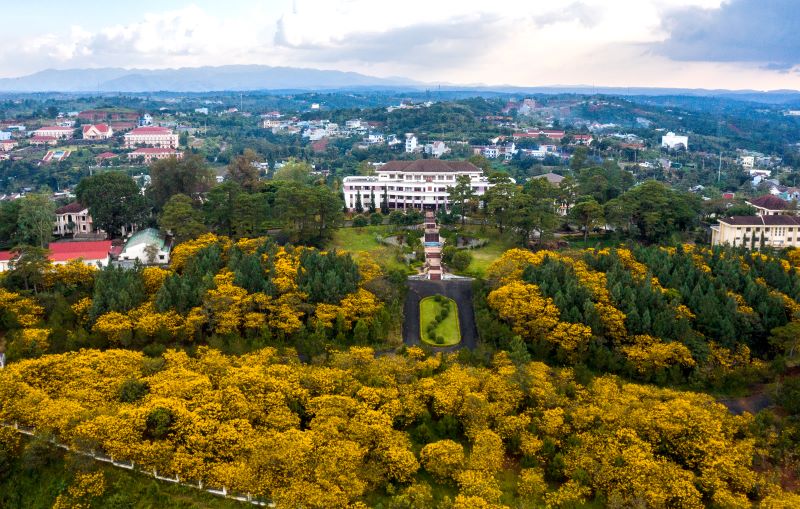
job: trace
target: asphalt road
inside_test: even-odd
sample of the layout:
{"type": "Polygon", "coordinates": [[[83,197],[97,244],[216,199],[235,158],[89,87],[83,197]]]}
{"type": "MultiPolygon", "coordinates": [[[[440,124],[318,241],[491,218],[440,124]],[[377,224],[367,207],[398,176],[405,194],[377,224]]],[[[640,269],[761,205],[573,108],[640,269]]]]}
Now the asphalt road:
{"type": "Polygon", "coordinates": [[[421,280],[408,280],[409,291],[404,304],[403,338],[405,345],[420,345],[420,315],[419,304],[421,299],[430,296],[441,294],[454,300],[458,307],[461,340],[459,344],[448,347],[435,347],[439,350],[446,351],[456,350],[464,347],[473,348],[477,346],[478,335],[475,323],[472,301],[472,280],[443,280],[439,281],[421,280]]]}

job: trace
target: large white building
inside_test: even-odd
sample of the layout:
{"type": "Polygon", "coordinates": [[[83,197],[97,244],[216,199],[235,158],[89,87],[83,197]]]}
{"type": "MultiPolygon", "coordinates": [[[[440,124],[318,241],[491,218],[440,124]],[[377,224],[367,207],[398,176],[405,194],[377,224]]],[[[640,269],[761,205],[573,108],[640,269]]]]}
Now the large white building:
{"type": "Polygon", "coordinates": [[[800,218],[790,215],[780,215],[735,216],[720,219],[718,224],[711,227],[712,236],[711,245],[724,245],[758,250],[763,247],[779,249],[793,247],[800,247],[800,218]]]}
{"type": "Polygon", "coordinates": [[[125,148],[134,148],[140,146],[163,148],[177,148],[179,143],[179,136],[173,133],[170,129],[163,127],[146,126],[134,129],[124,135],[125,144],[125,148]]]}
{"type": "Polygon", "coordinates": [[[662,136],[662,142],[661,144],[662,148],[675,149],[682,148],[688,151],[688,136],[683,136],[677,135],[672,132],[668,132],[666,135],[662,136]]]}
{"type": "Polygon", "coordinates": [[[349,210],[355,210],[359,195],[365,210],[370,203],[373,193],[377,207],[383,202],[385,192],[389,208],[394,209],[405,209],[409,208],[433,210],[449,206],[448,200],[449,188],[456,185],[456,177],[460,175],[469,175],[472,188],[477,196],[482,196],[491,185],[481,169],[466,161],[446,161],[435,159],[422,159],[410,161],[391,161],[378,168],[375,176],[348,176],[343,179],[343,191],[346,205],[349,210]]]}
{"type": "Polygon", "coordinates": [[[68,139],[72,138],[74,132],[74,128],[65,126],[45,126],[33,131],[32,135],[42,137],[51,137],[57,139],[68,139]]]}
{"type": "Polygon", "coordinates": [[[416,136],[412,133],[406,133],[405,138],[406,136],[405,143],[405,153],[412,153],[416,151],[418,146],[418,140],[416,136]]]}

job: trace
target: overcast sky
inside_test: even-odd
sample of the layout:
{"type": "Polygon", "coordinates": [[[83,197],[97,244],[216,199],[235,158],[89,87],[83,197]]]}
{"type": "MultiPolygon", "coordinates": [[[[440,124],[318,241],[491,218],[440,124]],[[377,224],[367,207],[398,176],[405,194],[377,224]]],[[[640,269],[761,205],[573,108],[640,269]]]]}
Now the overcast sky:
{"type": "Polygon", "coordinates": [[[105,2],[36,0],[35,4],[14,1],[3,5],[0,35],[0,77],[16,77],[49,68],[123,67],[158,68],[232,64],[266,64],[354,71],[377,76],[401,76],[425,82],[466,84],[652,86],[743,89],[800,89],[800,11],[797,0],[510,0],[500,2],[465,0],[269,0],[165,1],[105,2]]]}

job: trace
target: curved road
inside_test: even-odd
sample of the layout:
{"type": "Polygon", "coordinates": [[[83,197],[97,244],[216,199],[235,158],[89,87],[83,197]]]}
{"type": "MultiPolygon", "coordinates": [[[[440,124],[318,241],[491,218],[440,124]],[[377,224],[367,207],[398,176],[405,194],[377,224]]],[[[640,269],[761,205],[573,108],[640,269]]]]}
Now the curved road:
{"type": "Polygon", "coordinates": [[[420,345],[420,314],[419,303],[422,298],[439,294],[443,295],[452,299],[456,302],[458,309],[461,340],[459,344],[448,347],[432,347],[439,351],[452,351],[464,347],[473,348],[477,346],[478,335],[475,323],[472,298],[472,280],[465,280],[443,280],[439,281],[423,280],[408,280],[408,286],[409,290],[404,304],[404,315],[403,334],[404,344],[409,345],[420,345]]]}

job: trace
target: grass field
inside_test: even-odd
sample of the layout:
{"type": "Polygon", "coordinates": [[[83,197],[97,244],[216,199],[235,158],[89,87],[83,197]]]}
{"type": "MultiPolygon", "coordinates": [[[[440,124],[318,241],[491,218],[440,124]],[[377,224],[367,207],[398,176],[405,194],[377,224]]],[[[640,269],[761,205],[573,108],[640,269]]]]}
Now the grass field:
{"type": "Polygon", "coordinates": [[[459,343],[461,339],[458,317],[458,311],[457,304],[451,299],[445,298],[444,302],[437,302],[436,296],[423,298],[420,302],[420,333],[422,342],[434,346],[451,346],[459,343]],[[435,336],[441,336],[445,339],[443,343],[436,343],[428,334],[427,327],[446,305],[449,309],[449,315],[443,320],[442,320],[434,330],[435,336]]]}
{"type": "Polygon", "coordinates": [[[481,232],[477,226],[468,226],[462,230],[465,235],[473,235],[479,238],[485,238],[489,240],[487,244],[481,247],[469,250],[472,255],[472,261],[463,274],[480,278],[484,277],[486,271],[490,264],[507,250],[515,246],[513,239],[508,231],[502,237],[495,228],[488,227],[481,232]]]}
{"type": "Polygon", "coordinates": [[[328,244],[329,249],[336,249],[340,251],[348,251],[352,252],[363,251],[369,252],[372,256],[375,262],[387,270],[395,269],[408,270],[408,267],[402,262],[397,260],[398,248],[382,244],[377,240],[376,236],[385,233],[387,227],[381,226],[368,226],[359,228],[348,227],[338,228],[335,232],[332,241],[328,244]]]}

